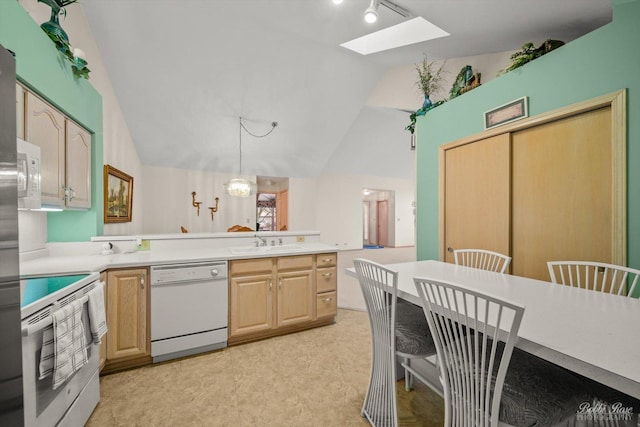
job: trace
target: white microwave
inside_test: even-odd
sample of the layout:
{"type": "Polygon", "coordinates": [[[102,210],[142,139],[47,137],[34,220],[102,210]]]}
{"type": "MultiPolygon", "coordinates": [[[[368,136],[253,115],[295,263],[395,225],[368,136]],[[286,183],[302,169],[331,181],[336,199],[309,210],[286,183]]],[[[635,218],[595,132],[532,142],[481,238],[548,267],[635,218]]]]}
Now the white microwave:
{"type": "Polygon", "coordinates": [[[17,172],[18,194],[18,209],[41,209],[41,168],[40,147],[34,144],[30,143],[18,138],[17,141],[17,172]]]}

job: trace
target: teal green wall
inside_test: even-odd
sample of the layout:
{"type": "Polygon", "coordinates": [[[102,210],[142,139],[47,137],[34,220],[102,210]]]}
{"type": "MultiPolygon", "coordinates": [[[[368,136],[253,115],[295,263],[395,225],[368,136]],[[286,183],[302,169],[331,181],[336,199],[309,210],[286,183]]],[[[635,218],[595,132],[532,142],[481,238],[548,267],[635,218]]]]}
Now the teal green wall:
{"type": "Polygon", "coordinates": [[[640,269],[640,57],[638,43],[640,39],[640,0],[613,0],[613,22],[570,43],[514,71],[505,74],[433,110],[418,120],[417,177],[417,259],[438,259],[438,146],[483,131],[483,112],[523,96],[529,96],[529,112],[531,116],[627,88],[628,118],[627,163],[627,216],[628,266],[640,269]]]}
{"type": "MultiPolygon", "coordinates": [[[[78,79],[73,76],[69,62],[56,50],[55,46],[16,0],[0,0],[0,44],[16,53],[17,74],[20,81],[53,104],[71,118],[92,132],[92,208],[88,211],[48,212],[48,242],[73,241],[85,241],[94,236],[103,234],[103,205],[102,194],[103,168],[102,97],[86,79],[78,79]]],[[[68,13],[74,13],[71,6],[68,13]]],[[[75,40],[70,40],[72,46],[75,40]]],[[[64,19],[61,24],[64,28],[64,19]]]]}

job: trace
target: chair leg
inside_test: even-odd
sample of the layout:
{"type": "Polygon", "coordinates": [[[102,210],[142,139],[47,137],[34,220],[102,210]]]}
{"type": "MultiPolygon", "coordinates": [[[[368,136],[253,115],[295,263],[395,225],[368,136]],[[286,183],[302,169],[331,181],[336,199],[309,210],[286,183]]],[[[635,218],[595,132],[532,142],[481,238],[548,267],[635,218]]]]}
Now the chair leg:
{"type": "MultiPolygon", "coordinates": [[[[412,375],[409,371],[409,370],[405,368],[405,390],[410,392],[413,388],[413,384],[412,375]]],[[[410,364],[409,358],[403,358],[405,364],[408,365],[410,364]]]]}

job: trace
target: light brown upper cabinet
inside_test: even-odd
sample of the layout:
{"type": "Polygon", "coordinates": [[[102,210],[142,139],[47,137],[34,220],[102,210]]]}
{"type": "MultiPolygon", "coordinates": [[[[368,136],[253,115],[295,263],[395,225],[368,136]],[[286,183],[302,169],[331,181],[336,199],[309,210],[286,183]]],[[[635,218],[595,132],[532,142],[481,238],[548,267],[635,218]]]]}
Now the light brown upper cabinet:
{"type": "Polygon", "coordinates": [[[66,202],[68,207],[81,208],[91,208],[91,136],[87,131],[68,119],[66,122],[66,163],[67,167],[65,168],[66,186],[69,192],[66,202]]]}
{"type": "Polygon", "coordinates": [[[25,109],[25,134],[26,140],[37,145],[41,148],[41,173],[42,205],[72,208],[91,208],[91,136],[89,132],[79,126],[53,107],[32,93],[27,91],[25,109]]]}
{"type": "Polygon", "coordinates": [[[597,261],[626,265],[626,137],[625,90],[493,129],[440,147],[440,258],[453,263],[449,248],[483,248],[512,256],[510,271],[513,275],[549,280],[546,262],[552,260],[574,260],[597,261]]]}

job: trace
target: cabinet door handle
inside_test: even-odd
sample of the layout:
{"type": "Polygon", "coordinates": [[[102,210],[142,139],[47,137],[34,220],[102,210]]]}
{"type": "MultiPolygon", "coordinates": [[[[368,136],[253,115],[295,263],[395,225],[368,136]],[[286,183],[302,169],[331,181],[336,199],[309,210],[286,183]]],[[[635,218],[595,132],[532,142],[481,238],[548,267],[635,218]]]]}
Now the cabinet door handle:
{"type": "Polygon", "coordinates": [[[279,278],[279,281],[278,286],[280,290],[282,286],[282,278],[279,278]]]}
{"type": "Polygon", "coordinates": [[[454,251],[452,247],[448,247],[447,250],[449,253],[453,253],[453,251],[454,251]]]}
{"type": "Polygon", "coordinates": [[[330,302],[332,299],[332,297],[330,297],[322,299],[323,302],[330,302]]]}
{"type": "Polygon", "coordinates": [[[269,290],[273,289],[272,288],[272,280],[270,277],[269,282],[269,290]]]}
{"type": "Polygon", "coordinates": [[[330,273],[324,273],[320,276],[327,277],[329,277],[333,274],[329,272],[330,273]]]}
{"type": "Polygon", "coordinates": [[[324,263],[328,263],[332,261],[332,259],[330,258],[326,258],[321,261],[324,263]]]}
{"type": "Polygon", "coordinates": [[[144,276],[142,273],[140,276],[140,283],[141,289],[145,289],[144,288],[145,283],[144,276]]]}

